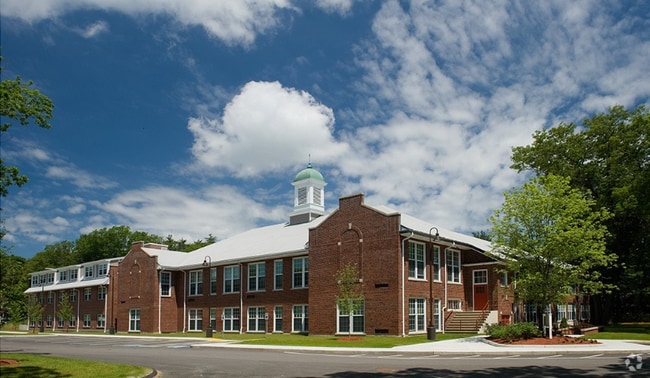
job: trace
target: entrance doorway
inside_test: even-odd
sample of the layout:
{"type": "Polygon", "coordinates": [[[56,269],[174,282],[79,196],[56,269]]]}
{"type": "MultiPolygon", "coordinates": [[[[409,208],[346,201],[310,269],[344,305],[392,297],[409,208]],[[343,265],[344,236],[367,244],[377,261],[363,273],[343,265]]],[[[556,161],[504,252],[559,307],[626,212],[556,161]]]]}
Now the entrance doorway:
{"type": "Polygon", "coordinates": [[[483,310],[487,308],[488,300],[488,273],[486,269],[479,270],[473,270],[473,303],[474,311],[479,311],[483,310]]]}

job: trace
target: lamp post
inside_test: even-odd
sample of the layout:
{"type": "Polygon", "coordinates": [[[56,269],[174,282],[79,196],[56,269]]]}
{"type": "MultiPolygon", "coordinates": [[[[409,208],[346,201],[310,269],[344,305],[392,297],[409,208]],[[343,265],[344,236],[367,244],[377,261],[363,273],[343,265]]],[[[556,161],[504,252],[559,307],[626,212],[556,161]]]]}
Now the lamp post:
{"type": "Polygon", "coordinates": [[[436,227],[431,227],[429,231],[430,243],[430,270],[429,274],[430,298],[429,297],[430,310],[429,325],[427,329],[427,340],[436,340],[436,328],[434,323],[433,325],[434,313],[433,285],[433,242],[435,236],[435,240],[440,240],[439,231],[436,227]],[[434,229],[435,231],[435,235],[431,234],[434,229]]]}
{"type": "MultiPolygon", "coordinates": [[[[208,316],[208,324],[206,328],[206,337],[210,337],[210,339],[213,335],[213,331],[210,316],[208,316]]],[[[211,257],[206,255],[202,264],[205,267],[211,268],[211,257]]],[[[209,268],[210,279],[211,281],[211,272],[209,268]]],[[[210,280],[210,284],[211,286],[211,282],[210,280]]]]}
{"type": "Polygon", "coordinates": [[[110,323],[109,334],[114,335],[116,330],[115,327],[115,323],[113,319],[113,315],[114,299],[114,288],[113,275],[110,270],[106,273],[109,279],[108,283],[111,290],[110,301],[110,318],[109,316],[108,320],[110,323]]]}

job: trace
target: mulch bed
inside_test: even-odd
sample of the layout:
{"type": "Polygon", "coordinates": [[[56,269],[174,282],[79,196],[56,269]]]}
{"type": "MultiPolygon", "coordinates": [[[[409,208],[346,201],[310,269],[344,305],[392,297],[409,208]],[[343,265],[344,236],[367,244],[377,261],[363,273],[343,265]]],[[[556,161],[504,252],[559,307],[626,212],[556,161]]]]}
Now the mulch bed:
{"type": "Polygon", "coordinates": [[[0,359],[0,366],[11,366],[18,365],[19,363],[18,361],[10,359],[0,359]]]}
{"type": "Polygon", "coordinates": [[[503,344],[526,345],[563,345],[572,344],[576,345],[591,344],[599,344],[598,341],[591,339],[587,339],[579,337],[559,336],[554,336],[552,339],[539,337],[539,338],[524,339],[509,341],[501,339],[489,338],[488,340],[498,343],[503,344]]]}

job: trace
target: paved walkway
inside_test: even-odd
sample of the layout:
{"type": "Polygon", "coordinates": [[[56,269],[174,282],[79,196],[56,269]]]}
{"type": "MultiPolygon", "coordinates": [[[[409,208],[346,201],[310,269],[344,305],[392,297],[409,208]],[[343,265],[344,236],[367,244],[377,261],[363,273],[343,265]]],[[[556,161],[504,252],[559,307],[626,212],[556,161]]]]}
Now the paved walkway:
{"type": "Polygon", "coordinates": [[[469,354],[490,355],[510,355],[569,354],[579,354],[583,355],[587,353],[600,354],[637,354],[646,355],[650,354],[650,343],[646,342],[623,340],[599,340],[599,344],[551,345],[541,346],[519,345],[506,345],[498,344],[488,341],[482,336],[409,345],[390,348],[351,348],[292,346],[267,346],[214,341],[199,343],[192,343],[192,347],[229,348],[291,350],[327,352],[338,353],[342,352],[375,353],[408,353],[431,354],[450,354],[465,355],[469,354]]]}

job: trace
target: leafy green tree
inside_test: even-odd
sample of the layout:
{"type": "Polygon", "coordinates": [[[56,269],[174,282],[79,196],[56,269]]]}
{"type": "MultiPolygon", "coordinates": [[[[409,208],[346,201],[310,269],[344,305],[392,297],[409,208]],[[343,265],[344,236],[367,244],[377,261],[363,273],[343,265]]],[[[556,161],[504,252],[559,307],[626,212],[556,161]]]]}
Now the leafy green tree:
{"type": "MultiPolygon", "coordinates": [[[[52,117],[52,113],[54,106],[52,102],[49,98],[33,87],[33,81],[23,82],[19,76],[14,80],[5,79],[0,82],[0,117],[2,120],[0,124],[0,133],[8,132],[13,120],[21,125],[28,125],[32,123],[43,128],[51,128],[49,121],[52,117]]],[[[4,160],[0,158],[0,196],[5,197],[8,193],[8,187],[15,185],[19,187],[23,185],[28,181],[28,177],[20,174],[19,169],[15,166],[9,166],[5,165],[4,160]]],[[[0,72],[3,70],[0,65],[0,72]]]]}
{"type": "Polygon", "coordinates": [[[37,253],[25,263],[25,273],[43,270],[46,268],[53,268],[75,264],[75,243],[68,241],[63,241],[45,246],[44,250],[37,253]]]}
{"type": "Polygon", "coordinates": [[[25,319],[26,310],[25,309],[24,292],[27,288],[27,276],[24,269],[25,258],[8,253],[4,247],[0,247],[0,316],[4,319],[8,319],[10,323],[16,324],[25,319]]]}
{"type": "MultiPolygon", "coordinates": [[[[26,299],[26,310],[29,322],[34,322],[43,321],[44,306],[41,304],[39,299],[40,297],[35,294],[30,294],[26,299]]],[[[36,333],[36,324],[33,328],[33,332],[36,333]]]]}
{"type": "Polygon", "coordinates": [[[57,317],[63,320],[65,325],[65,331],[67,332],[69,328],[69,322],[73,315],[73,308],[68,295],[65,291],[59,294],[59,302],[57,308],[57,317]]]}
{"type": "Polygon", "coordinates": [[[483,230],[479,230],[481,231],[476,231],[472,232],[472,236],[476,237],[477,238],[485,240],[490,241],[490,238],[489,231],[483,230]]]}
{"type": "MultiPolygon", "coordinates": [[[[339,293],[336,297],[336,303],[338,307],[341,319],[346,316],[348,317],[348,325],[354,313],[362,308],[364,304],[364,297],[361,290],[361,286],[358,268],[356,264],[347,264],[335,273],[334,279],[336,280],[339,291],[339,293]]],[[[348,329],[348,337],[351,337],[352,328],[351,325],[348,329]]]]}
{"type": "Polygon", "coordinates": [[[606,252],[607,229],[602,222],[608,219],[609,214],[606,209],[594,210],[595,201],[584,197],[579,190],[571,188],[569,179],[553,175],[534,177],[521,187],[506,193],[503,207],[495,211],[489,220],[493,226],[490,233],[495,247],[492,252],[505,262],[507,270],[516,274],[515,294],[524,301],[539,306],[559,303],[573,294],[576,287],[586,293],[592,294],[611,289],[612,285],[604,282],[598,268],[610,266],[617,256],[606,252]]]}
{"type": "Polygon", "coordinates": [[[618,264],[600,269],[605,283],[618,285],[618,289],[611,293],[605,293],[595,296],[595,322],[600,324],[612,321],[628,321],[641,320],[650,314],[650,246],[648,239],[650,232],[650,113],[644,105],[628,111],[623,106],[614,106],[606,113],[597,114],[583,121],[581,127],[571,123],[562,123],[550,129],[536,132],[532,145],[513,148],[513,168],[519,171],[531,171],[539,175],[554,174],[571,178],[571,185],[592,197],[598,208],[606,208],[614,215],[605,223],[612,236],[608,241],[607,250],[618,255],[618,264]]]}
{"type": "Polygon", "coordinates": [[[144,241],[156,243],[163,243],[163,237],[140,231],[132,232],[128,226],[121,225],[108,228],[102,228],[80,236],[76,241],[75,256],[75,262],[80,263],[108,258],[118,257],[126,255],[130,249],[133,242],[140,241],[144,241]]]}

